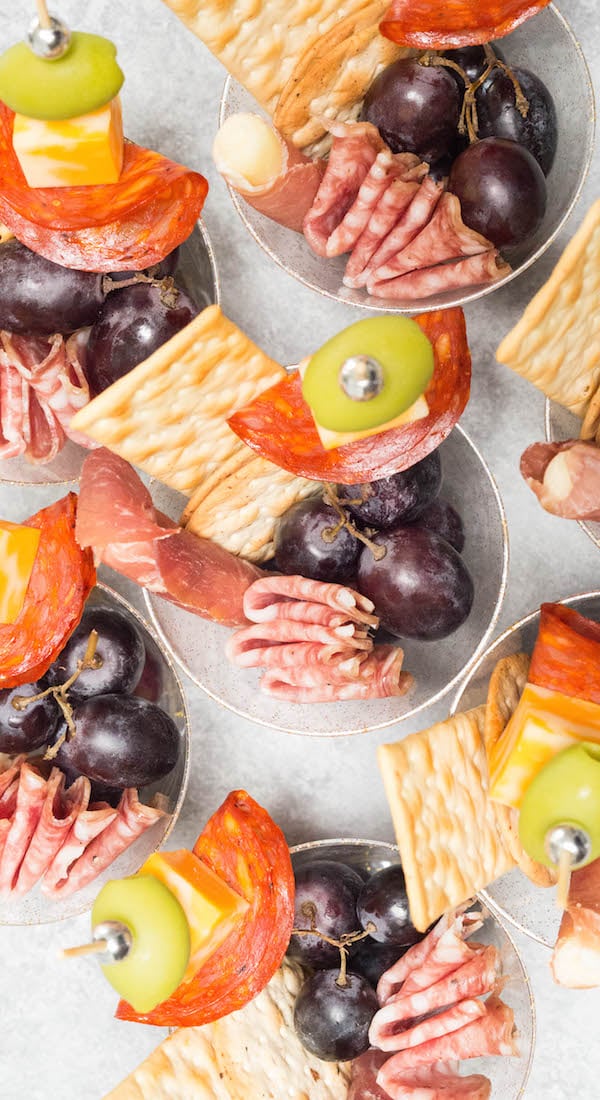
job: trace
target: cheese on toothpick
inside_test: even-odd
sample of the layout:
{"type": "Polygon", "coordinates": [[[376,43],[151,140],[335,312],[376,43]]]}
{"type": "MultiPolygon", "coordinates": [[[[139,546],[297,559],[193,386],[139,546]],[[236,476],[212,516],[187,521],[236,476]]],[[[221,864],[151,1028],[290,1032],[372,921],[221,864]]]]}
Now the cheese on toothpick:
{"type": "Polygon", "coordinates": [[[121,173],[123,157],[123,133],[120,98],[116,97],[110,103],[88,114],[74,118],[58,120],[39,120],[16,114],[14,120],[13,145],[28,184],[31,188],[108,184],[117,182],[121,173]]]}

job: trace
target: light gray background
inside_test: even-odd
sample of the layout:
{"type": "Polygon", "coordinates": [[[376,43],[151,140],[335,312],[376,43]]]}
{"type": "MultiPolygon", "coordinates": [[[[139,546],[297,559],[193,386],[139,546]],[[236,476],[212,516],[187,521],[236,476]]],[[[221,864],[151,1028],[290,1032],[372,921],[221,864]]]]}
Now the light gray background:
{"type": "MultiPolygon", "coordinates": [[[[246,234],[211,163],[210,150],[224,75],[222,68],[158,0],[62,0],[56,10],[79,29],[100,31],[115,39],[127,79],[122,93],[127,134],[205,173],[212,185],[204,214],[218,256],[225,311],[277,360],[291,363],[357,317],[351,310],[315,296],[271,264],[246,234]]],[[[165,1034],[161,1031],[113,1021],[115,996],[93,961],[58,962],[58,947],[86,941],[90,919],[84,916],[55,926],[0,929],[0,1100],[98,1100],[143,1058],[165,1034]]],[[[375,745],[445,717],[446,701],[400,728],[348,739],[309,740],[268,731],[228,714],[186,681],[193,728],[192,775],[184,810],[172,838],[173,846],[191,845],[205,821],[232,787],[247,787],[285,829],[289,842],[344,835],[392,839],[392,828],[375,760],[375,745]]],[[[526,444],[543,437],[543,397],[494,361],[494,348],[549,273],[567,239],[598,192],[598,155],[583,196],[561,239],[531,271],[497,293],[468,308],[467,315],[474,365],[473,396],[462,422],[489,461],[505,501],[511,537],[511,578],[497,632],[540,603],[599,586],[599,553],[576,525],[553,519],[540,510],[518,474],[518,459],[526,444]]],[[[548,952],[531,941],[517,937],[536,995],[538,1018],[537,1054],[527,1093],[529,1100],[591,1100],[600,1096],[599,1071],[600,991],[572,992],[554,987],[548,969],[548,952]]],[[[600,82],[600,14],[597,0],[563,0],[561,7],[583,45],[598,89],[600,82]]],[[[34,8],[33,2],[1,0],[0,47],[19,39],[34,8]]],[[[0,487],[0,514],[14,503],[15,488],[0,487]]],[[[30,514],[39,503],[22,490],[22,515],[30,514]]]]}

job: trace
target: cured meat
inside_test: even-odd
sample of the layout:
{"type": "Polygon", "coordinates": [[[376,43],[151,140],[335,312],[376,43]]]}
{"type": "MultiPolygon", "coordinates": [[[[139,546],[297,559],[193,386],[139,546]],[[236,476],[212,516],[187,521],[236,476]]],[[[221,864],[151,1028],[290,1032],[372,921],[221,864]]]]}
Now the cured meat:
{"type": "Polygon", "coordinates": [[[382,1092],[381,1096],[388,1097],[392,1100],[488,1100],[491,1094],[491,1082],[484,1076],[479,1074],[462,1077],[453,1071],[450,1064],[446,1062],[438,1062],[431,1066],[419,1066],[388,1084],[389,1092],[382,1092]]]}
{"type": "Polygon", "coordinates": [[[394,1034],[390,1034],[376,1023],[379,1012],[374,1016],[369,1033],[369,1039],[373,1046],[385,1051],[398,1051],[414,1047],[457,1030],[485,1014],[485,1006],[483,1001],[473,998],[467,998],[445,1010],[434,1014],[407,1028],[394,1034]]]}
{"type": "Polygon", "coordinates": [[[368,280],[367,268],[372,258],[382,243],[410,205],[419,189],[419,184],[411,180],[395,179],[387,186],[377,206],[373,211],[366,227],[356,242],[348,259],[343,279],[344,285],[351,288],[365,287],[368,280]]]}
{"type": "Polygon", "coordinates": [[[27,757],[24,755],[19,755],[10,761],[9,766],[0,772],[0,801],[6,792],[13,784],[19,775],[21,765],[27,757]]]}
{"type": "Polygon", "coordinates": [[[367,658],[367,649],[351,649],[342,642],[330,645],[319,642],[310,642],[304,641],[261,646],[259,641],[254,649],[251,644],[246,648],[231,643],[231,638],[226,645],[226,656],[238,667],[273,667],[281,673],[288,669],[293,669],[292,674],[310,678],[316,668],[323,674],[326,668],[327,676],[346,680],[358,675],[361,662],[367,658]]]}
{"type": "Polygon", "coordinates": [[[430,0],[393,0],[380,26],[381,33],[395,43],[420,49],[440,50],[468,45],[482,45],[508,34],[523,22],[533,16],[548,4],[550,0],[447,0],[442,4],[432,4],[430,0]]]}
{"type": "Polygon", "coordinates": [[[40,818],[46,794],[46,782],[34,768],[24,762],[20,768],[16,804],[10,828],[6,836],[0,862],[0,893],[10,892],[13,888],[22,862],[40,818]]]}
{"type": "Polygon", "coordinates": [[[164,810],[141,804],[135,788],[126,788],[121,797],[115,816],[85,848],[81,854],[70,866],[67,877],[54,886],[52,893],[54,898],[62,898],[72,894],[92,881],[126,850],[148,829],[165,817],[164,810]]]}
{"type": "Polygon", "coordinates": [[[39,820],[26,852],[12,893],[19,896],[28,892],[43,875],[52,862],[65,841],[76,818],[87,807],[90,793],[90,780],[82,776],[75,781],[68,791],[64,792],[65,776],[58,768],[53,768],[47,784],[45,798],[39,820]]]}
{"type": "Polygon", "coordinates": [[[588,988],[600,986],[600,859],[574,872],[571,877],[567,907],[564,913],[551,962],[551,968],[554,979],[557,983],[572,988],[588,988]]]}
{"type": "Polygon", "coordinates": [[[63,266],[91,271],[142,270],[160,261],[191,234],[209,188],[204,177],[181,166],[156,153],[129,142],[125,143],[123,167],[119,182],[107,185],[31,189],[26,182],[12,144],[13,112],[0,102],[0,220],[30,249],[63,266]]]}
{"type": "Polygon", "coordinates": [[[181,984],[172,996],[147,1015],[139,1016],[126,1002],[120,1002],[116,1017],[163,1026],[197,1026],[219,1018],[242,1007],[261,991],[281,964],[288,945],[294,918],[294,877],[288,846],[283,834],[264,809],[244,791],[233,791],[211,818],[194,846],[194,853],[214,872],[249,903],[238,925],[191,979],[181,984]]]}
{"type": "Polygon", "coordinates": [[[15,623],[0,625],[0,689],[34,681],[43,675],[60,652],[80,620],[86,599],[95,583],[96,576],[91,552],[80,548],[75,539],[76,494],[71,493],[25,521],[24,525],[41,530],[40,540],[23,607],[15,623]]]}
{"type": "Polygon", "coordinates": [[[77,525],[77,538],[82,546],[92,546],[99,559],[129,578],[193,613],[227,625],[239,625],[247,622],[243,610],[243,596],[249,585],[262,575],[259,569],[216,544],[179,528],[154,509],[150,494],[137,474],[127,462],[103,447],[89,454],[82,468],[77,525]]]}
{"type": "Polygon", "coordinates": [[[333,257],[351,251],[368,224],[384,193],[394,178],[403,179],[408,172],[414,178],[414,169],[418,167],[421,179],[427,172],[427,166],[420,165],[419,158],[410,153],[393,154],[386,146],[377,156],[361,185],[352,204],[339,224],[328,239],[326,247],[326,256],[333,257]]]}
{"type": "Polygon", "coordinates": [[[377,129],[369,123],[345,123],[337,122],[328,126],[334,138],[325,173],[314,201],[304,220],[303,231],[308,244],[320,256],[327,256],[327,242],[334,231],[340,224],[353,203],[365,178],[379,153],[384,147],[384,143],[377,129]]]}
{"type": "Polygon", "coordinates": [[[578,440],[569,440],[561,443],[535,443],[526,449],[521,458],[520,469],[523,476],[545,510],[552,514],[570,519],[600,521],[600,448],[591,443],[578,440]]]}
{"type": "Polygon", "coordinates": [[[347,1100],[389,1100],[389,1095],[377,1085],[376,1078],[378,1072],[386,1058],[386,1053],[371,1049],[352,1061],[351,1068],[351,1080],[347,1100]]]}
{"type": "Polygon", "coordinates": [[[424,395],[430,410],[428,416],[413,422],[331,450],[324,449],[319,438],[311,411],[302,396],[302,381],[297,370],[228,418],[229,425],[247,445],[282,468],[309,479],[350,484],[383,478],[410,467],[437,448],[454,427],[468,401],[470,389],[471,365],[464,315],[461,309],[455,308],[418,315],[415,319],[433,345],[435,366],[432,378],[424,395]]]}
{"type": "Polygon", "coordinates": [[[226,642],[226,654],[229,659],[246,667],[246,656],[258,653],[266,647],[276,647],[280,644],[288,644],[296,642],[317,642],[328,646],[344,644],[350,649],[369,649],[371,644],[366,639],[366,634],[351,623],[334,628],[324,627],[318,624],[297,622],[291,619],[280,618],[266,623],[255,624],[237,631],[226,642]]]}
{"type": "Polygon", "coordinates": [[[379,620],[373,613],[374,605],[367,597],[342,585],[314,580],[300,576],[265,576],[247,589],[244,598],[244,613],[249,620],[257,623],[269,621],[281,617],[296,617],[292,613],[288,614],[281,610],[284,600],[292,610],[298,605],[292,601],[306,601],[312,604],[325,606],[344,613],[345,620],[361,623],[371,626],[378,626],[379,620]]]}
{"type": "Polygon", "coordinates": [[[600,624],[563,605],[546,603],[541,606],[539,631],[531,660],[528,676],[528,682],[553,691],[594,703],[600,703],[600,624]]]}
{"type": "Polygon", "coordinates": [[[29,391],[27,383],[11,363],[3,361],[2,350],[0,345],[0,459],[10,459],[26,452],[29,440],[29,391]]]}
{"type": "Polygon", "coordinates": [[[463,222],[460,202],[457,196],[449,192],[444,192],[441,196],[429,221],[410,243],[400,251],[391,256],[386,263],[375,269],[370,279],[377,281],[394,278],[402,274],[421,268],[430,268],[445,261],[478,254],[493,249],[493,244],[480,234],[469,228],[463,222]]]}
{"type": "MultiPolygon", "coordinates": [[[[434,950],[439,940],[449,933],[463,940],[478,931],[483,926],[483,916],[480,910],[466,912],[467,904],[449,913],[444,914],[431,930],[421,941],[414,945],[391,967],[381,976],[377,988],[377,994],[380,1005],[384,1004],[399,991],[410,975],[418,973],[421,969],[427,966],[427,960],[434,950]]],[[[415,981],[412,988],[420,988],[415,981]]]]}
{"type": "Polygon", "coordinates": [[[417,300],[455,289],[492,283],[505,277],[512,270],[495,249],[467,258],[408,273],[395,279],[388,279],[383,282],[369,280],[368,291],[372,296],[394,300],[417,300]]]}
{"type": "MultiPolygon", "coordinates": [[[[392,670],[388,669],[385,676],[374,676],[370,679],[363,670],[367,668],[367,661],[360,665],[360,679],[347,679],[338,683],[328,679],[326,674],[304,685],[298,682],[304,678],[301,672],[298,677],[290,676],[294,683],[287,683],[281,670],[268,670],[261,679],[260,688],[264,693],[287,702],[300,703],[333,702],[399,696],[405,695],[415,682],[410,674],[398,671],[404,656],[401,650],[396,650],[396,655],[392,670]]],[[[373,663],[378,660],[374,650],[372,655],[373,663]]]]}
{"type": "Polygon", "coordinates": [[[515,1036],[514,1011],[498,997],[492,994],[485,1003],[485,1013],[457,1030],[422,1043],[418,1046],[397,1052],[384,1063],[377,1076],[377,1083],[390,1094],[396,1080],[400,1080],[419,1066],[430,1066],[438,1060],[451,1059],[467,1059],[492,1055],[510,1056],[519,1054],[515,1036]]]}
{"type": "Polygon", "coordinates": [[[51,898],[59,893],[60,887],[68,878],[70,868],[75,865],[87,846],[115,820],[118,811],[107,803],[100,802],[80,811],[75,819],[69,832],[61,847],[55,855],[42,880],[40,891],[51,898]]]}
{"type": "Polygon", "coordinates": [[[404,214],[383,241],[370,260],[367,271],[367,285],[376,280],[378,270],[386,264],[412,241],[430,221],[443,192],[443,185],[428,176],[422,183],[404,214]]]}

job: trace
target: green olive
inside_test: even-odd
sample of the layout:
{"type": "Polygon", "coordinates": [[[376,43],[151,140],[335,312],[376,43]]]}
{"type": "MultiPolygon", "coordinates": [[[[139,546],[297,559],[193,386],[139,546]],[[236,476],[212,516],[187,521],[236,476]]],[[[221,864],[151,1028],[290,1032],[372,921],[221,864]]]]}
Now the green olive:
{"type": "Polygon", "coordinates": [[[319,425],[330,430],[342,432],[368,430],[392,420],[411,407],[426,390],[434,370],[434,356],[432,344],[415,321],[403,316],[381,316],[356,322],[325,343],[311,358],[304,374],[302,392],[319,425]],[[342,386],[340,375],[344,363],[356,357],[363,357],[380,366],[381,389],[375,396],[360,400],[348,395],[342,386]]]}
{"type": "Polygon", "coordinates": [[[24,43],[15,44],[0,56],[0,98],[15,112],[40,120],[59,120],[73,118],[93,112],[110,102],[118,93],[125,77],[116,61],[116,48],[113,42],[102,36],[74,31],[69,47],[63,56],[54,60],[41,59],[24,43]]]}
{"type": "Polygon", "coordinates": [[[519,836],[524,849],[533,859],[550,867],[555,866],[545,847],[546,834],[554,827],[562,824],[575,826],[589,834],[592,845],[592,853],[586,863],[600,857],[600,744],[582,742],[560,752],[539,771],[526,790],[519,814],[519,836]]]}

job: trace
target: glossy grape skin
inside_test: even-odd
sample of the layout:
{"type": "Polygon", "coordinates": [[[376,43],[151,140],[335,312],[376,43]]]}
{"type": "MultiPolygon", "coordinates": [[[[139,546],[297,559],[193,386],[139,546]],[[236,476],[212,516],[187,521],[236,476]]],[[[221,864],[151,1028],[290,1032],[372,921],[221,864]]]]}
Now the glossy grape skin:
{"type": "Polygon", "coordinates": [[[92,325],[99,315],[104,299],[102,287],[102,275],[62,267],[31,251],[14,238],[0,245],[0,328],[11,332],[44,336],[60,333],[70,333],[81,327],[92,325]]]}
{"type": "Polygon", "coordinates": [[[424,459],[404,471],[376,481],[348,486],[337,485],[338,496],[345,501],[365,498],[360,504],[344,503],[344,507],[365,526],[388,530],[402,522],[410,522],[418,516],[436,496],[440,489],[442,477],[441,460],[438,451],[434,451],[424,459]]]}
{"type": "Polygon", "coordinates": [[[294,1027],[303,1046],[324,1061],[346,1061],[356,1058],[369,1048],[368,1032],[371,1022],[379,1006],[375,992],[367,980],[360,975],[348,971],[346,986],[342,987],[336,984],[340,969],[318,971],[304,983],[296,1000],[294,1008],[294,1027]]]}
{"type": "MultiPolygon", "coordinates": [[[[480,46],[466,46],[451,50],[445,50],[443,56],[453,61],[463,69],[470,82],[474,82],[482,75],[488,64],[484,48],[480,46]]],[[[504,61],[504,53],[493,43],[493,52],[499,60],[504,61]]],[[[462,91],[466,88],[460,74],[456,73],[456,78],[462,91]]]]}
{"type": "MultiPolygon", "coordinates": [[[[300,868],[295,874],[295,908],[294,927],[303,929],[312,927],[310,908],[303,913],[303,906],[314,906],[314,924],[318,932],[338,940],[342,935],[359,931],[356,909],[356,902],[364,881],[359,873],[345,864],[330,860],[314,860],[300,868]]],[[[305,965],[318,969],[339,965],[340,959],[339,949],[313,936],[296,936],[292,935],[288,949],[288,955],[305,965]]]]}
{"type": "Polygon", "coordinates": [[[554,102],[547,87],[536,75],[525,69],[516,68],[512,70],[529,104],[528,114],[524,118],[515,105],[515,88],[507,73],[498,68],[493,71],[476,93],[476,102],[478,122],[478,134],[480,138],[494,137],[515,141],[525,146],[537,160],[545,176],[549,173],[555,157],[558,139],[558,123],[554,102]]]}
{"type": "Polygon", "coordinates": [[[362,544],[346,527],[342,527],[331,542],[323,536],[328,530],[336,527],[339,522],[339,517],[335,510],[316,497],[293,504],[282,517],[276,529],[274,537],[275,561],[276,567],[285,574],[302,576],[323,581],[343,582],[353,576],[362,544]]]}
{"type": "Polygon", "coordinates": [[[84,614],[79,624],[59,656],[46,674],[47,684],[56,686],[65,682],[77,669],[77,663],[84,658],[91,630],[95,629],[98,634],[95,656],[103,662],[99,669],[88,668],[82,671],[68,692],[70,699],[78,700],[96,695],[112,693],[122,694],[133,692],[141,678],[146,658],[146,652],[141,633],[131,618],[119,611],[100,608],[90,608],[84,614]]]}
{"type": "Polygon", "coordinates": [[[375,990],[382,975],[401,957],[409,950],[409,945],[387,944],[374,942],[373,938],[369,937],[358,943],[356,952],[352,958],[352,969],[363,976],[375,990]]]}
{"type": "Polygon", "coordinates": [[[465,542],[465,538],[463,522],[460,516],[456,511],[447,501],[438,498],[428,504],[415,522],[416,527],[428,529],[445,539],[458,553],[462,552],[465,542]]]}
{"type": "Polygon", "coordinates": [[[85,372],[93,396],[97,395],[145,359],[183,328],[197,315],[198,311],[193,302],[183,291],[179,291],[176,307],[172,308],[162,302],[160,288],[145,282],[110,293],[91,332],[86,354],[85,372]]]}
{"type": "MultiPolygon", "coordinates": [[[[123,787],[112,786],[92,780],[86,776],[90,783],[90,802],[106,802],[113,807],[117,806],[121,798],[123,790],[123,787]]],[[[84,774],[73,767],[68,767],[63,761],[60,766],[65,776],[65,785],[67,789],[69,787],[84,774]]]]}
{"type": "Polygon", "coordinates": [[[362,927],[366,930],[369,921],[375,925],[375,930],[370,931],[371,938],[378,943],[409,946],[421,940],[423,935],[417,931],[411,921],[404,874],[401,866],[397,864],[382,869],[372,875],[363,886],[357,901],[357,913],[362,927]]]}
{"type": "Polygon", "coordinates": [[[71,768],[101,783],[114,787],[143,787],[158,780],[171,771],[177,760],[179,748],[179,734],[173,721],[164,711],[143,699],[129,695],[106,694],[95,696],[75,704],[72,711],[77,734],[62,745],[56,757],[56,766],[71,768]]]}
{"type": "Polygon", "coordinates": [[[17,697],[32,697],[43,691],[47,685],[42,681],[26,684],[0,691],[0,752],[12,754],[30,752],[52,741],[62,718],[58,705],[51,694],[23,709],[16,709],[12,704],[12,700],[17,697]]]}
{"type": "Polygon", "coordinates": [[[457,158],[452,167],[448,187],[460,200],[462,217],[465,224],[488,239],[498,248],[524,244],[539,228],[545,213],[547,197],[545,178],[539,164],[528,150],[515,142],[492,138],[486,138],[474,143],[457,158]]]}
{"type": "Polygon", "coordinates": [[[386,547],[387,554],[378,562],[366,546],[361,554],[356,583],[359,591],[372,600],[383,627],[394,635],[426,641],[440,639],[452,633],[464,622],[471,610],[474,594],[473,581],[460,555],[441,537],[426,529],[408,526],[376,534],[372,541],[386,547]]]}
{"type": "Polygon", "coordinates": [[[446,68],[420,65],[417,60],[404,58],[395,62],[382,71],[368,89],[360,117],[376,126],[393,152],[412,151],[428,162],[433,163],[445,156],[452,148],[455,141],[461,106],[461,97],[456,81],[446,68]]]}

